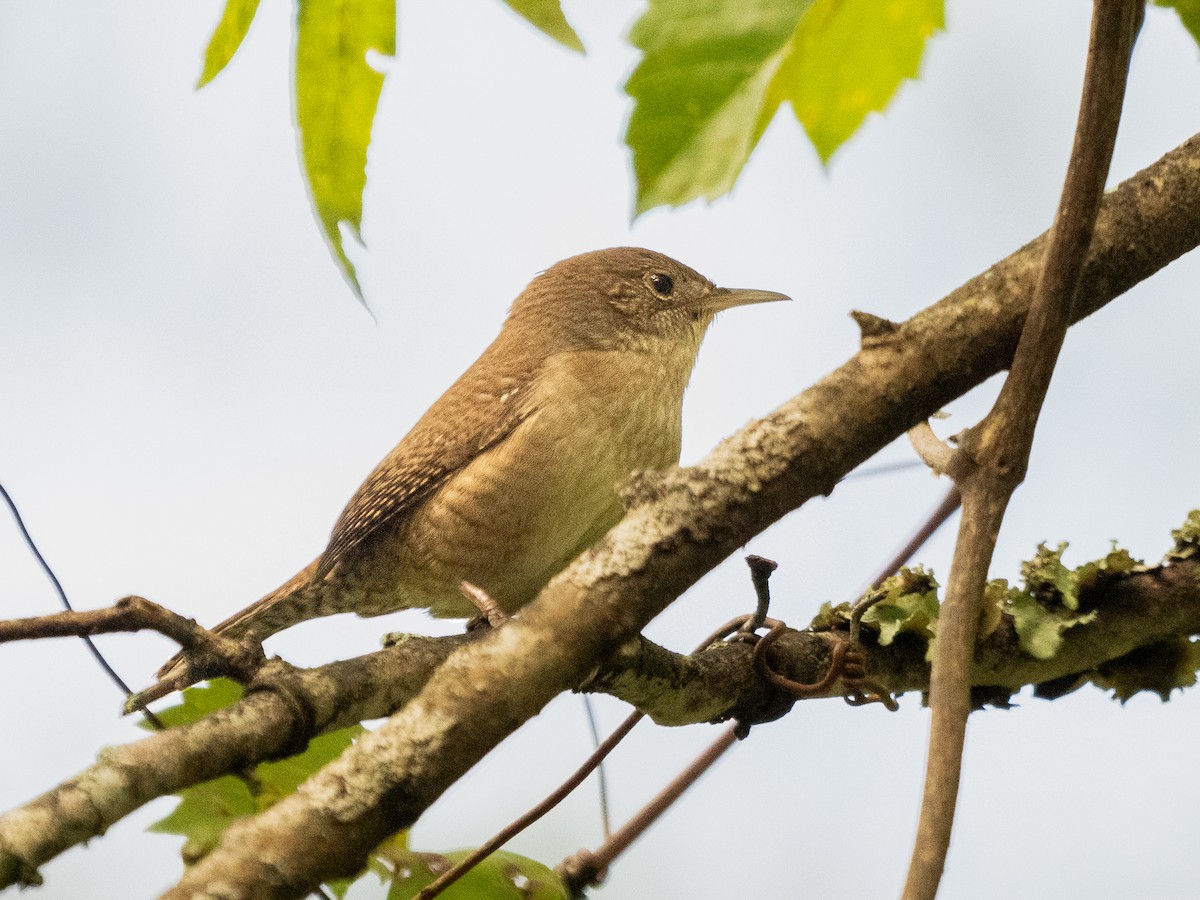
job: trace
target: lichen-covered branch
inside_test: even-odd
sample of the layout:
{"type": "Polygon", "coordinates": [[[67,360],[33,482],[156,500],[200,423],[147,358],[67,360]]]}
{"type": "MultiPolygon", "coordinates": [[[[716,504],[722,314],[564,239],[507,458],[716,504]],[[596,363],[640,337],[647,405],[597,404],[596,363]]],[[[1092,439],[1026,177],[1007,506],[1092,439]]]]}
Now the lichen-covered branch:
{"type": "MultiPolygon", "coordinates": [[[[1189,637],[1200,634],[1200,510],[1195,510],[1172,535],[1174,545],[1157,565],[1146,566],[1119,549],[1069,570],[1061,562],[1065,544],[1053,549],[1042,546],[1022,567],[1024,583],[1019,589],[1000,579],[987,585],[980,635],[971,668],[971,683],[977,694],[997,703],[1026,685],[1037,685],[1039,696],[1055,697],[1091,681],[1124,699],[1139,691],[1155,691],[1165,697],[1175,688],[1193,685],[1200,657],[1189,637]],[[1139,663],[1148,647],[1157,650],[1157,664],[1139,663]]],[[[607,671],[587,686],[619,696],[664,725],[733,718],[752,723],[775,716],[780,702],[754,674],[748,646],[741,643],[722,644],[693,656],[677,655],[640,637],[616,653],[607,671]]],[[[895,694],[929,689],[928,653],[939,626],[938,586],[930,574],[919,568],[893,575],[867,596],[877,603],[863,621],[863,647],[870,676],[895,694]]],[[[833,643],[847,638],[852,606],[824,607],[804,631],[789,630],[771,649],[771,668],[794,681],[816,683],[828,668],[833,643]]],[[[842,687],[834,683],[824,696],[838,696],[842,687]]]]}
{"type": "MultiPolygon", "coordinates": [[[[991,632],[978,643],[970,678],[977,697],[998,704],[1025,686],[1036,685],[1041,696],[1057,697],[1090,681],[1125,698],[1140,690],[1162,693],[1193,683],[1196,664],[1180,659],[1175,669],[1164,672],[1155,667],[1132,668],[1142,648],[1183,647],[1190,636],[1200,635],[1200,559],[1126,573],[1094,584],[1080,591],[1077,608],[1087,611],[1062,631],[1051,654],[1034,656],[1012,613],[997,608],[991,632]],[[1117,670],[1126,675],[1118,683],[1117,670]]],[[[590,684],[588,689],[612,694],[636,706],[663,726],[730,719],[757,722],[776,717],[795,700],[776,696],[755,676],[749,645],[724,643],[702,654],[682,656],[641,638],[621,651],[610,670],[590,684]]],[[[833,643],[846,638],[849,607],[822,615],[815,630],[788,630],[771,649],[771,668],[794,680],[814,684],[827,671],[833,643]]],[[[864,652],[871,677],[895,694],[928,690],[930,671],[926,656],[932,634],[910,631],[882,646],[877,631],[866,630],[864,652]]],[[[840,684],[833,684],[824,697],[840,696],[840,684]]]]}

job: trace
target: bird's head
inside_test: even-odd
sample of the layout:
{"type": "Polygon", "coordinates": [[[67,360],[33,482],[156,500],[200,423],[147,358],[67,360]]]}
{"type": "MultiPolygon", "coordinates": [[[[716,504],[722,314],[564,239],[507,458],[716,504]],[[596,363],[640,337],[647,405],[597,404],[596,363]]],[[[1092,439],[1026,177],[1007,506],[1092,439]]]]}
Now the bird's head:
{"type": "Polygon", "coordinates": [[[544,341],[546,353],[575,349],[614,350],[621,349],[654,351],[664,345],[688,345],[696,349],[715,313],[734,306],[790,299],[782,294],[763,290],[721,288],[691,268],[663,254],[640,248],[621,247],[589,252],[560,261],[537,276],[514,303],[506,325],[544,341]]]}

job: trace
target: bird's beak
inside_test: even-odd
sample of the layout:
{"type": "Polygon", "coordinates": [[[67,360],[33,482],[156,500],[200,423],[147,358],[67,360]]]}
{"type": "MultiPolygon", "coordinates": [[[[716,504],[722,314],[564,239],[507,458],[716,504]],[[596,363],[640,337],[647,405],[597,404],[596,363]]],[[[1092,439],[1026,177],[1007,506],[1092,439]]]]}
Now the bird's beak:
{"type": "Polygon", "coordinates": [[[779,301],[791,301],[790,297],[781,293],[755,289],[734,289],[718,287],[701,303],[705,309],[714,313],[734,307],[755,304],[779,301]]]}

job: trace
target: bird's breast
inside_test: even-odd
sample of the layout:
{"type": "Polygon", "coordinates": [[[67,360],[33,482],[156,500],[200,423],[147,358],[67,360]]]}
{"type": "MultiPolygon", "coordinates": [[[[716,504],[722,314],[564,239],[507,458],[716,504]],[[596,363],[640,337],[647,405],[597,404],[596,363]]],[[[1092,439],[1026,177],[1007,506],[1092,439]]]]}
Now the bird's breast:
{"type": "Polygon", "coordinates": [[[458,591],[459,581],[467,580],[485,589],[505,610],[512,611],[529,602],[552,576],[615,524],[623,514],[616,488],[635,469],[659,469],[678,462],[682,397],[690,366],[681,375],[665,360],[652,354],[588,351],[563,354],[547,360],[528,394],[529,414],[505,440],[484,452],[454,476],[415,514],[407,527],[403,568],[404,591],[438,615],[466,615],[473,611],[458,591]]]}

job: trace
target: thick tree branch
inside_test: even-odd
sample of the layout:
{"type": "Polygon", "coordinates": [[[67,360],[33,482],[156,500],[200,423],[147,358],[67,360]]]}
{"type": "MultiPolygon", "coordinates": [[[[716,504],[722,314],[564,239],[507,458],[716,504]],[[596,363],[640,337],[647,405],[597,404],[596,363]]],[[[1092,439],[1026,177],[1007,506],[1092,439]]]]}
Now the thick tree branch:
{"type": "MultiPolygon", "coordinates": [[[[580,683],[594,665],[629,640],[672,599],[744,542],[790,510],[833,488],[839,478],[901,434],[1009,363],[1045,247],[1043,236],[905,323],[864,334],[862,351],[810,389],[726,440],[699,466],[643,479],[630,490],[631,514],[601,543],[570,567],[517,620],[451,658],[416,701],[303,787],[297,795],[234,829],[220,848],[191,871],[172,896],[190,896],[221,885],[222,897],[302,896],[312,885],[336,873],[356,871],[368,851],[383,837],[408,824],[454,780],[557,693],[580,683]]],[[[1088,315],[1200,243],[1200,138],[1193,138],[1105,197],[1074,316],[1088,315]]],[[[32,867],[47,857],[17,855],[32,867]]]]}

